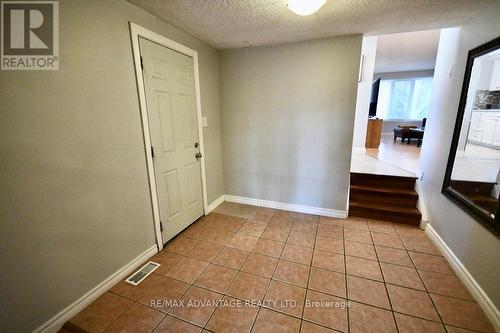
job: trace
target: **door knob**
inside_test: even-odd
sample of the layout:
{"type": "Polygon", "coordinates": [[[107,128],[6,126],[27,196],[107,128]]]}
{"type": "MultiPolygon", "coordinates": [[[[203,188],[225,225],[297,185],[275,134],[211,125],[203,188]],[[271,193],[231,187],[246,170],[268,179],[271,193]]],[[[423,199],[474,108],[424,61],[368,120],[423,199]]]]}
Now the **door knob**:
{"type": "Polygon", "coordinates": [[[194,143],[194,148],[198,148],[199,147],[199,143],[197,142],[194,143]]]}
{"type": "Polygon", "coordinates": [[[195,154],[195,157],[197,160],[201,158],[202,156],[202,154],[198,152],[198,153],[195,154]]]}

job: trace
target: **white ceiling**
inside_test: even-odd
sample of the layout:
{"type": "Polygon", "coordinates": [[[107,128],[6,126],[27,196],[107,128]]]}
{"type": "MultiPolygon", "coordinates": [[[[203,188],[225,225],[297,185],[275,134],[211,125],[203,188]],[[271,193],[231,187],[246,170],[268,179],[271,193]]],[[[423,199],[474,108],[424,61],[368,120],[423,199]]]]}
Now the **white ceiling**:
{"type": "Polygon", "coordinates": [[[286,0],[127,0],[149,12],[219,49],[234,48],[258,45],[265,45],[305,40],[345,34],[360,33],[374,35],[399,32],[425,30],[460,25],[472,18],[479,11],[497,0],[329,0],[317,13],[305,17],[294,14],[285,7],[286,0]]]}
{"type": "Polygon", "coordinates": [[[375,66],[375,73],[411,71],[425,70],[434,69],[439,41],[440,30],[423,31],[383,35],[378,36],[375,66]]]}

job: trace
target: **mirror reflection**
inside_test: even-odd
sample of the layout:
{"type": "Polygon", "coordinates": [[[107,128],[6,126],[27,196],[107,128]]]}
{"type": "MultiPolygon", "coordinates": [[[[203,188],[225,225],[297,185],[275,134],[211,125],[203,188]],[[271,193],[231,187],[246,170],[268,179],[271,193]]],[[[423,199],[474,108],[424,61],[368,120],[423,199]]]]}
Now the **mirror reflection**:
{"type": "Polygon", "coordinates": [[[500,178],[499,174],[500,166],[500,49],[491,52],[475,58],[472,69],[461,131],[455,159],[452,172],[450,186],[485,211],[493,218],[496,212],[500,188],[499,189],[500,178]]]}

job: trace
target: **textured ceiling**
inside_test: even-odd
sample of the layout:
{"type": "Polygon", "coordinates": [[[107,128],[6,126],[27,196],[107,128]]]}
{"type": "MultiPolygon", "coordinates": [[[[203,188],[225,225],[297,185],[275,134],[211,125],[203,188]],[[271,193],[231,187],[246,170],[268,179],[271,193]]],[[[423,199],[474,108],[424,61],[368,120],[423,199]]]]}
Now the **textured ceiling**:
{"type": "Polygon", "coordinates": [[[440,30],[430,30],[428,31],[423,31],[383,35],[378,36],[375,67],[375,73],[410,71],[434,69],[439,41],[440,30]]]}
{"type": "Polygon", "coordinates": [[[317,13],[305,17],[294,14],[285,7],[286,0],[127,0],[132,3],[219,49],[244,47],[258,45],[265,45],[304,40],[354,33],[377,34],[424,30],[460,25],[472,18],[478,11],[497,0],[329,0],[317,13]]]}

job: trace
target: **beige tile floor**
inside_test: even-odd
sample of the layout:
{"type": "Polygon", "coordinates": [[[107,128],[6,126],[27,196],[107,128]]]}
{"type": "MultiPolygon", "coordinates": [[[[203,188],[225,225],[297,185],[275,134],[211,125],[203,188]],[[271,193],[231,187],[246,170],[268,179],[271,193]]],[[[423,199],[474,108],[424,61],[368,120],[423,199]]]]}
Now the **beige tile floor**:
{"type": "Polygon", "coordinates": [[[336,332],[426,332],[493,332],[491,325],[430,240],[418,228],[385,222],[353,218],[344,220],[259,208],[251,220],[213,213],[197,221],[168,244],[162,251],[150,259],[163,265],[136,287],[122,281],[69,321],[64,331],[70,332],[77,328],[90,332],[269,332],[274,333],[287,332],[321,333],[336,332]]]}
{"type": "Polygon", "coordinates": [[[258,207],[228,202],[224,202],[218,206],[214,211],[214,213],[244,218],[247,219],[253,219],[258,210],[258,207]]]}

